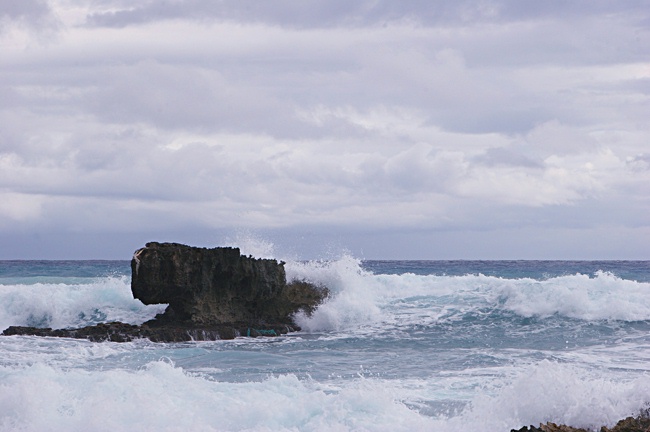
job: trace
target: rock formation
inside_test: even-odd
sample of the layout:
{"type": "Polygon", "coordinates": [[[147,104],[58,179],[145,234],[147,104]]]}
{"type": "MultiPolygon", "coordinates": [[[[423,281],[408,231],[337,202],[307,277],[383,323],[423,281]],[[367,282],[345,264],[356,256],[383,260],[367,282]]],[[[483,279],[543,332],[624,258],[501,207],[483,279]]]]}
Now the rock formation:
{"type": "MultiPolygon", "coordinates": [[[[650,410],[643,410],[637,417],[628,417],[620,421],[611,429],[604,426],[600,427],[600,432],[650,432],[650,410]]],[[[512,429],[511,432],[588,432],[586,429],[573,427],[565,425],[559,425],[549,422],[538,427],[531,426],[518,429],[512,429]]]]}
{"type": "Polygon", "coordinates": [[[134,297],[146,304],[169,303],[168,309],[159,319],[167,321],[188,322],[200,326],[220,325],[226,323],[244,323],[263,324],[270,323],[293,324],[292,315],[301,309],[309,311],[322,301],[326,291],[303,282],[287,283],[283,264],[271,259],[259,259],[242,256],[238,248],[217,248],[211,249],[191,247],[172,243],[148,243],[145,247],[136,251],[131,262],[132,274],[131,286],[134,297]]]}
{"type": "Polygon", "coordinates": [[[293,321],[293,316],[301,310],[309,314],[328,296],[327,288],[315,286],[305,281],[293,281],[287,284],[284,263],[273,260],[241,256],[239,248],[199,248],[173,243],[160,243],[152,242],[135,252],[131,262],[132,274],[131,286],[134,297],[146,304],[169,304],[164,313],[140,326],[117,322],[100,324],[79,329],[49,329],[13,326],[6,329],[4,335],[28,335],[83,338],[95,341],[111,341],[122,342],[140,338],[148,338],[153,341],[168,342],[199,340],[231,339],[238,336],[275,336],[299,329],[293,321]]]}

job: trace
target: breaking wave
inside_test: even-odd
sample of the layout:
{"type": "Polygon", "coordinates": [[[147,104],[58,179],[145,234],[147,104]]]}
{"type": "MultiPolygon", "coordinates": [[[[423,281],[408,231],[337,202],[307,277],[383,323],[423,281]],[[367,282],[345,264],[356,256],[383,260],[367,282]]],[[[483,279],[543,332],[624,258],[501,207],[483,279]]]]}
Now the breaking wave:
{"type": "Polygon", "coordinates": [[[331,297],[311,316],[299,315],[297,319],[302,327],[309,331],[333,331],[381,322],[391,322],[399,315],[427,321],[458,318],[472,314],[485,314],[491,312],[510,312],[522,317],[548,318],[554,316],[588,321],[609,320],[633,322],[650,320],[650,283],[623,279],[607,272],[599,271],[592,277],[581,274],[552,277],[541,280],[526,278],[511,279],[493,276],[473,275],[452,276],[405,274],[375,274],[363,269],[361,261],[346,256],[336,261],[325,262],[291,263],[287,265],[287,277],[307,280],[330,287],[331,297]]]}
{"type": "Polygon", "coordinates": [[[0,285],[0,330],[12,325],[59,328],[72,328],[112,321],[120,321],[133,324],[140,324],[165,310],[166,305],[146,305],[133,298],[130,287],[130,279],[125,276],[120,277],[82,278],[83,282],[76,280],[72,283],[63,283],[63,279],[58,283],[38,283],[0,285]]]}
{"type": "Polygon", "coordinates": [[[621,382],[599,377],[574,367],[546,361],[520,370],[514,377],[508,377],[484,387],[463,406],[428,416],[417,408],[419,398],[432,398],[424,384],[360,377],[340,385],[298,378],[292,374],[270,377],[260,382],[233,383],[216,381],[202,374],[185,371],[163,360],[150,363],[138,370],[132,371],[118,369],[92,372],[76,369],[61,369],[40,363],[21,368],[0,367],[0,429],[7,431],[33,430],[156,431],[320,431],[324,430],[421,431],[454,431],[475,428],[479,430],[505,430],[541,421],[552,421],[572,424],[581,427],[611,426],[618,419],[643,409],[650,377],[621,382]]]}

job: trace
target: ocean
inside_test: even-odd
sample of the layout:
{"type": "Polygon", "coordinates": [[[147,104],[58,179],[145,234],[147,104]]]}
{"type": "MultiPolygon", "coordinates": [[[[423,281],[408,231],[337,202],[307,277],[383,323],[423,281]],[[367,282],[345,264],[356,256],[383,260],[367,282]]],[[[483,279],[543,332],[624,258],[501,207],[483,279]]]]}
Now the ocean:
{"type": "MultiPolygon", "coordinates": [[[[17,336],[0,337],[0,431],[457,431],[461,430],[504,431],[550,421],[588,428],[610,425],[649,406],[650,400],[650,261],[362,261],[346,255],[329,261],[287,261],[287,277],[328,285],[333,295],[310,316],[295,317],[303,331],[283,336],[208,342],[154,343],[145,340],[123,343],[17,336]]],[[[164,311],[165,305],[145,305],[131,297],[129,261],[0,261],[0,331],[11,325],[65,328],[115,321],[139,324],[164,311]]]]}

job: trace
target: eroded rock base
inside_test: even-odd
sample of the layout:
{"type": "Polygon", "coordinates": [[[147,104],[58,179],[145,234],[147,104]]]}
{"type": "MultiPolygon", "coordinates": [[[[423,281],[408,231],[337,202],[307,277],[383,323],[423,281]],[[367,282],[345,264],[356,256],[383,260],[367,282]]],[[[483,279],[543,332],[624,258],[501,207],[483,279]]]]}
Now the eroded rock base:
{"type": "Polygon", "coordinates": [[[228,340],[241,336],[254,337],[273,337],[299,330],[298,327],[284,324],[272,325],[250,325],[240,324],[198,327],[191,325],[162,325],[155,322],[146,323],[140,326],[117,322],[99,324],[76,329],[58,329],[16,326],[9,326],[2,334],[6,336],[17,335],[30,335],[34,336],[85,339],[95,342],[111,341],[116,342],[128,342],[138,339],[146,338],[154,342],[178,342],[228,340]]]}

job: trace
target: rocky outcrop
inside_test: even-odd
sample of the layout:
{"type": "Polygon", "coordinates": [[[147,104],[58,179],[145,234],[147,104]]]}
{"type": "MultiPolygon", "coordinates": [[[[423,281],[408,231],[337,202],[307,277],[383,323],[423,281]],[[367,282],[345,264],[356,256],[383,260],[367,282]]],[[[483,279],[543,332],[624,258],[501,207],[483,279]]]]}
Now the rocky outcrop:
{"type": "Polygon", "coordinates": [[[201,327],[185,325],[181,323],[169,324],[153,320],[139,326],[119,322],[103,323],[76,329],[58,329],[16,326],[11,326],[4,330],[3,335],[7,336],[14,335],[27,335],[47,337],[60,337],[80,339],[85,339],[95,342],[111,341],[116,342],[127,342],[137,339],[146,338],[154,342],[176,342],[226,340],[241,336],[255,337],[262,336],[278,336],[297,329],[289,325],[284,325],[249,327],[235,324],[201,327]]]}
{"type": "Polygon", "coordinates": [[[579,428],[574,428],[569,426],[563,425],[558,425],[551,422],[545,423],[547,424],[542,424],[538,427],[533,426],[527,427],[523,427],[517,430],[513,429],[512,428],[511,432],[590,432],[585,429],[579,428]]]}
{"type": "Polygon", "coordinates": [[[300,310],[311,311],[323,300],[328,291],[304,282],[294,282],[287,285],[284,264],[273,260],[241,256],[239,248],[215,248],[211,249],[192,247],[174,243],[152,243],[135,252],[131,263],[132,271],[132,281],[131,286],[134,297],[146,304],[169,303],[168,308],[160,319],[165,321],[188,322],[200,326],[221,325],[227,323],[251,323],[257,325],[270,323],[293,324],[292,316],[300,310]]]}
{"type": "Polygon", "coordinates": [[[6,329],[3,335],[29,335],[80,338],[96,341],[124,342],[139,338],[147,338],[155,342],[175,342],[201,340],[231,339],[240,336],[275,336],[299,329],[293,321],[293,316],[300,311],[310,314],[328,296],[328,290],[303,281],[287,282],[283,263],[272,260],[241,256],[239,248],[199,248],[173,243],[157,243],[153,242],[136,251],[131,262],[132,274],[131,286],[134,297],[146,304],[169,304],[164,313],[139,326],[116,322],[99,324],[78,329],[57,329],[13,326],[6,329]]]}
{"type": "MultiPolygon", "coordinates": [[[[604,426],[600,428],[600,432],[650,432],[650,411],[644,410],[636,417],[628,417],[620,421],[611,429],[604,426]]],[[[512,429],[511,432],[589,432],[585,429],[563,425],[559,425],[549,422],[538,427],[531,426],[518,429],[512,429]]]]}

